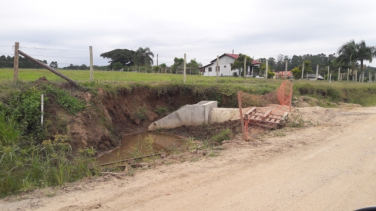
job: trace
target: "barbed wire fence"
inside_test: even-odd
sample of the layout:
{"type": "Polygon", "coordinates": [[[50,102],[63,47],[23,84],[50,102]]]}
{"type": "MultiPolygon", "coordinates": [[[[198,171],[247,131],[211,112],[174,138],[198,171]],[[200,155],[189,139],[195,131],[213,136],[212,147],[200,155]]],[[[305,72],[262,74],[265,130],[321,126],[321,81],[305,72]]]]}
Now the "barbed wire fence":
{"type": "MultiPolygon", "coordinates": [[[[62,75],[61,70],[88,70],[88,78],[83,80],[87,80],[93,81],[95,79],[94,75],[94,71],[108,71],[115,72],[114,70],[109,68],[109,59],[105,59],[100,56],[103,52],[93,51],[90,45],[88,50],[76,49],[47,48],[41,47],[23,46],[16,42],[14,46],[0,46],[0,68],[14,68],[14,81],[17,82],[19,69],[29,68],[32,69],[48,69],[66,80],[68,80],[60,75],[62,75]],[[9,55],[14,55],[13,57],[9,55]]],[[[163,62],[167,67],[160,67],[158,63],[158,58],[168,59],[172,60],[177,57],[167,56],[157,56],[157,66],[125,66],[116,72],[132,72],[151,73],[188,74],[199,74],[199,68],[186,67],[187,61],[190,61],[185,58],[184,67],[173,67],[174,62],[163,62]]],[[[82,80],[82,76],[79,78],[75,78],[71,76],[73,80],[82,80]]],[[[113,75],[113,80],[117,79],[117,75],[113,75]]],[[[125,61],[116,61],[119,62],[127,62],[125,61]]]]}

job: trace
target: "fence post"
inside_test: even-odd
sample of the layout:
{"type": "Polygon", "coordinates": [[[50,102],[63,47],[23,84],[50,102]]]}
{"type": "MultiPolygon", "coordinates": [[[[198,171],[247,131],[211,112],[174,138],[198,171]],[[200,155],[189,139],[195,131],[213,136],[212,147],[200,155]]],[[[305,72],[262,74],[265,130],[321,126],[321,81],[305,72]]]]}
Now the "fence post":
{"type": "Polygon", "coordinates": [[[286,58],[285,65],[285,79],[287,79],[287,73],[288,65],[288,61],[286,58]]]}
{"type": "Polygon", "coordinates": [[[184,71],[183,69],[184,73],[183,72],[184,75],[184,84],[186,81],[186,54],[184,54],[184,71]]]}
{"type": "Polygon", "coordinates": [[[18,82],[18,78],[19,64],[19,42],[15,42],[14,60],[14,82],[18,82]]]}
{"type": "Polygon", "coordinates": [[[41,98],[41,124],[43,127],[43,119],[44,105],[44,96],[42,93],[41,98]]]}
{"type": "Polygon", "coordinates": [[[90,56],[90,81],[93,82],[93,70],[94,72],[93,67],[93,57],[92,46],[89,46],[90,56]]]}
{"type": "Polygon", "coordinates": [[[218,67],[219,63],[219,57],[217,54],[217,59],[216,72],[216,82],[218,82],[218,77],[219,73],[218,69],[219,65],[218,67]]]}
{"type": "Polygon", "coordinates": [[[266,59],[266,67],[265,74],[265,78],[268,79],[268,59],[266,59]]]}
{"type": "Polygon", "coordinates": [[[243,74],[245,80],[246,78],[246,56],[244,56],[244,69],[243,72],[244,70],[243,74]]]}

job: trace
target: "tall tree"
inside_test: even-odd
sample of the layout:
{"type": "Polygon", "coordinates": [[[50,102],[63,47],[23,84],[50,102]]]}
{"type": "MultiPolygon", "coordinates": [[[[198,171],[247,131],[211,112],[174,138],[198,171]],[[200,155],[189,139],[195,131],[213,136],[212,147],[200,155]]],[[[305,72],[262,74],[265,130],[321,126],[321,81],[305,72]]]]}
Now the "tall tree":
{"type": "Polygon", "coordinates": [[[364,40],[361,40],[360,42],[356,44],[357,56],[356,60],[360,61],[360,66],[362,77],[362,82],[364,82],[364,73],[363,64],[364,60],[371,62],[372,62],[374,56],[375,58],[376,54],[376,48],[373,46],[367,46],[364,40]]]}
{"type": "Polygon", "coordinates": [[[338,50],[338,56],[336,60],[336,63],[340,66],[350,66],[352,70],[352,75],[355,68],[357,59],[357,46],[354,41],[355,40],[350,40],[350,41],[342,45],[338,50]]]}
{"type": "Polygon", "coordinates": [[[141,66],[149,66],[153,64],[153,59],[154,55],[153,52],[151,52],[150,48],[146,47],[146,48],[139,47],[137,51],[134,54],[133,60],[136,65],[141,66]]]}
{"type": "Polygon", "coordinates": [[[135,52],[131,50],[125,49],[116,49],[114,50],[100,54],[100,56],[107,59],[112,59],[109,61],[110,65],[109,64],[111,70],[112,69],[114,64],[118,62],[121,63],[122,67],[125,66],[130,66],[134,65],[133,57],[135,52]]]}

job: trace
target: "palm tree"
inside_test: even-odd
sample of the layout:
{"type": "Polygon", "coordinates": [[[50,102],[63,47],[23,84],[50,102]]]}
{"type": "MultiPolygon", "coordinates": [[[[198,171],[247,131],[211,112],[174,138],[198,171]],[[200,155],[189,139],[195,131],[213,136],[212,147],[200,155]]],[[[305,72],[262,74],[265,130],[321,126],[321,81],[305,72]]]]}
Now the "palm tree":
{"type": "Polygon", "coordinates": [[[360,61],[360,65],[362,78],[362,83],[364,80],[363,62],[366,61],[372,62],[373,57],[376,57],[376,48],[373,46],[367,46],[364,40],[363,40],[356,44],[353,39],[340,47],[338,51],[339,57],[337,58],[337,62],[342,65],[348,66],[352,66],[352,70],[353,72],[357,61],[360,61]]]}
{"type": "Polygon", "coordinates": [[[149,50],[151,49],[147,47],[145,48],[139,47],[137,51],[134,52],[133,62],[137,65],[151,65],[153,64],[153,60],[154,54],[149,50]]]}
{"type": "Polygon", "coordinates": [[[364,82],[364,78],[363,61],[365,60],[371,62],[372,62],[373,57],[375,57],[376,52],[376,48],[373,46],[367,46],[364,40],[361,40],[360,42],[356,44],[357,54],[357,60],[360,61],[360,65],[362,77],[362,82],[364,82]]]}
{"type": "Polygon", "coordinates": [[[352,40],[342,45],[338,50],[338,55],[339,55],[336,60],[336,61],[339,66],[351,66],[352,71],[352,75],[355,68],[355,66],[357,59],[357,48],[355,43],[354,40],[352,40]]]}

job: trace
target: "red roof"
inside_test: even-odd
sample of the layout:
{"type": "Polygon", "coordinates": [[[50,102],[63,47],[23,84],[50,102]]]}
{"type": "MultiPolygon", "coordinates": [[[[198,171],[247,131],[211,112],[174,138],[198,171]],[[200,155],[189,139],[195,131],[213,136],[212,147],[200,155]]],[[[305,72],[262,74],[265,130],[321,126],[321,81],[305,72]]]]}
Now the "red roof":
{"type": "MultiPolygon", "coordinates": [[[[222,55],[218,57],[221,58],[224,56],[228,56],[232,58],[236,59],[240,56],[237,54],[233,54],[225,53],[222,55]]],[[[252,60],[252,65],[256,65],[261,64],[263,63],[256,60],[252,60]]],[[[204,67],[211,65],[217,60],[215,59],[210,62],[212,63],[205,66],[204,67]]]]}
{"type": "MultiPolygon", "coordinates": [[[[235,59],[236,59],[240,56],[237,54],[230,54],[226,53],[223,55],[226,55],[235,59]]],[[[222,54],[221,58],[223,56],[222,54]]]]}
{"type": "Polygon", "coordinates": [[[252,65],[262,64],[262,63],[256,60],[252,60],[252,65]]]}

